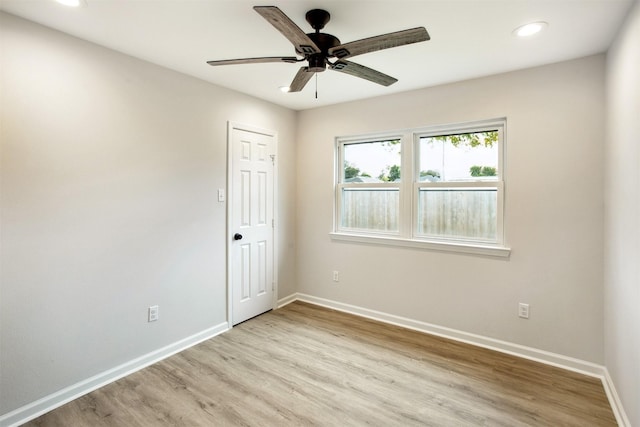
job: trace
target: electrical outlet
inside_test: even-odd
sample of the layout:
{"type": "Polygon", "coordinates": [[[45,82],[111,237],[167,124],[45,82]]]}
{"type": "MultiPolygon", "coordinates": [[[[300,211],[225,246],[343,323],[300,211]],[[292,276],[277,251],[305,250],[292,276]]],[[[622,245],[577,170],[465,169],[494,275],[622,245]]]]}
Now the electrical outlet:
{"type": "Polygon", "coordinates": [[[335,282],[339,282],[339,271],[333,271],[333,281],[335,282]]]}
{"type": "Polygon", "coordinates": [[[529,317],[529,304],[521,303],[519,303],[518,310],[518,314],[520,318],[528,319],[529,317]]]}
{"type": "Polygon", "coordinates": [[[153,322],[158,320],[159,316],[159,309],[158,305],[155,305],[148,308],[148,322],[153,322]]]}

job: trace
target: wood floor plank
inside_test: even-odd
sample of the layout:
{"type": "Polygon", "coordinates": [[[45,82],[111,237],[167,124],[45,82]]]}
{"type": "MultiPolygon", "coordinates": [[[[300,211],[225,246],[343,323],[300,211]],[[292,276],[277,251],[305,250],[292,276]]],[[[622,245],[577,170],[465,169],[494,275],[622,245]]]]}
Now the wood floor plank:
{"type": "Polygon", "coordinates": [[[232,330],[86,395],[26,424],[31,426],[313,426],[615,426],[616,422],[600,380],[531,361],[300,302],[296,302],[236,326],[232,330]]]}

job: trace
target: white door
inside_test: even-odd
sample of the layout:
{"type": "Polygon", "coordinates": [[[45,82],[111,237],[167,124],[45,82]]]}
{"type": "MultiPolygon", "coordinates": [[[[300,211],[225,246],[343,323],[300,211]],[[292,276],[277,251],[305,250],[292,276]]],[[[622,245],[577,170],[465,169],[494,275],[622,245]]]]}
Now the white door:
{"type": "Polygon", "coordinates": [[[232,321],[234,325],[272,309],[274,305],[274,167],[275,136],[268,135],[231,126],[231,182],[231,216],[230,220],[231,232],[231,291],[232,321]]]}

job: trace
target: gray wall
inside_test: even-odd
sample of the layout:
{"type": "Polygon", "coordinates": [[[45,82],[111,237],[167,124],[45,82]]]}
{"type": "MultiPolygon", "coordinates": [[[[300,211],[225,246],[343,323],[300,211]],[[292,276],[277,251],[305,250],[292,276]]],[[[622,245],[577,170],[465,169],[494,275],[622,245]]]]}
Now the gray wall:
{"type": "Polygon", "coordinates": [[[421,90],[300,112],[297,162],[304,166],[305,174],[299,174],[297,211],[298,257],[297,280],[299,292],[322,298],[548,351],[596,363],[603,363],[603,181],[604,100],[605,56],[599,55],[573,61],[421,90]],[[328,234],[332,230],[334,137],[432,125],[487,119],[507,116],[505,215],[507,241],[513,252],[508,260],[403,248],[332,241],[328,234]],[[531,315],[529,321],[517,317],[518,302],[530,303],[531,315]],[[332,270],[340,270],[340,283],[332,282],[332,270]]]}
{"type": "Polygon", "coordinates": [[[636,2],[623,27],[607,56],[607,136],[605,150],[606,191],[605,242],[605,361],[632,426],[640,426],[640,312],[638,308],[640,302],[640,109],[640,3],[636,2]]]}
{"type": "Polygon", "coordinates": [[[297,113],[191,78],[0,13],[2,75],[0,101],[0,415],[82,380],[226,321],[225,266],[225,207],[215,196],[226,184],[226,122],[230,120],[279,131],[279,298],[300,292],[607,365],[632,425],[640,424],[640,381],[637,363],[640,357],[640,320],[637,313],[640,247],[639,142],[640,8],[637,4],[608,56],[605,98],[605,58],[601,55],[518,72],[297,113]],[[331,241],[334,136],[491,118],[508,117],[506,180],[506,238],[513,251],[509,260],[331,241]],[[146,307],[159,303],[161,321],[147,324],[146,307]],[[531,304],[531,319],[517,319],[517,302],[531,304]],[[340,270],[340,284],[333,284],[331,271],[340,270]]]}
{"type": "Polygon", "coordinates": [[[226,204],[217,202],[217,189],[226,186],[227,120],[279,131],[280,287],[281,296],[295,292],[294,200],[295,186],[295,112],[185,76],[59,33],[2,13],[0,24],[2,41],[1,154],[1,309],[0,364],[1,368],[0,415],[70,385],[226,321],[226,204]],[[147,324],[147,307],[156,304],[160,306],[160,321],[147,324]]]}

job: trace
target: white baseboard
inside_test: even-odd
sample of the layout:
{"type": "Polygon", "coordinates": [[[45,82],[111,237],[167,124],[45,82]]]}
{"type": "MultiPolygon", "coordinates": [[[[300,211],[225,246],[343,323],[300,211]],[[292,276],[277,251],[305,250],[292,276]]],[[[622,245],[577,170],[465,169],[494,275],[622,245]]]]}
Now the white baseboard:
{"type": "Polygon", "coordinates": [[[295,293],[288,296],[277,301],[277,308],[280,308],[284,306],[297,300],[298,299],[298,295],[299,294],[295,293]]]}
{"type": "Polygon", "coordinates": [[[177,353],[224,332],[230,329],[229,323],[225,322],[130,361],[65,388],[6,414],[0,416],[0,427],[12,427],[20,425],[99,388],[144,368],[177,353]]]}
{"type": "Polygon", "coordinates": [[[616,389],[612,379],[607,369],[605,369],[603,380],[603,385],[607,396],[610,403],[618,424],[621,427],[631,427],[631,423],[624,410],[623,406],[616,389]]]}
{"type": "Polygon", "coordinates": [[[297,293],[278,301],[278,308],[297,300],[360,316],[367,318],[433,335],[508,354],[597,378],[601,380],[617,421],[621,427],[631,427],[608,372],[604,366],[562,355],[517,344],[482,336],[394,315],[301,293],[297,293]]]}

